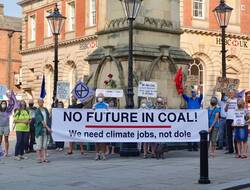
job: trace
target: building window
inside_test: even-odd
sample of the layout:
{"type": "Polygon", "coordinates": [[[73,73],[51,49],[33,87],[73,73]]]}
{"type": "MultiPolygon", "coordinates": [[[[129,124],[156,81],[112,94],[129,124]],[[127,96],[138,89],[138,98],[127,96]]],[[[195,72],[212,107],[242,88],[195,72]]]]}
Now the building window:
{"type": "Polygon", "coordinates": [[[205,11],[205,5],[204,0],[193,0],[193,17],[196,18],[204,19],[205,11]]]}
{"type": "Polygon", "coordinates": [[[68,4],[68,30],[70,31],[74,31],[75,29],[75,2],[72,2],[68,4]]]}
{"type": "Polygon", "coordinates": [[[91,26],[95,26],[96,24],[96,0],[90,0],[89,7],[89,14],[90,12],[89,17],[89,25],[91,26]]]}
{"type": "Polygon", "coordinates": [[[188,74],[189,75],[196,76],[198,79],[198,84],[203,87],[204,85],[204,70],[202,62],[198,59],[194,59],[194,62],[193,63],[189,65],[188,74]]]}
{"type": "Polygon", "coordinates": [[[30,41],[35,41],[36,37],[36,19],[35,15],[34,15],[30,17],[30,41]]]}
{"type": "MultiPolygon", "coordinates": [[[[44,37],[51,37],[52,35],[51,29],[48,22],[49,21],[45,22],[45,34],[46,36],[44,37]]],[[[50,10],[46,11],[46,13],[45,20],[47,20],[46,16],[47,17],[48,16],[52,13],[52,10],[50,10]]]]}

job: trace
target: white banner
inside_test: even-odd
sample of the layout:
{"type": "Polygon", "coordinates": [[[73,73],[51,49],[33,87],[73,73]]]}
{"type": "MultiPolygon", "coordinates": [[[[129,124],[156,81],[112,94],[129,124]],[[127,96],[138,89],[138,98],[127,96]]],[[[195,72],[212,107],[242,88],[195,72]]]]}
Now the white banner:
{"type": "Polygon", "coordinates": [[[124,109],[100,110],[80,109],[68,109],[54,108],[52,111],[52,136],[54,141],[91,142],[196,142],[200,141],[200,137],[199,132],[202,130],[208,130],[208,115],[207,110],[148,110],[136,109],[132,110],[124,109]]]}
{"type": "Polygon", "coordinates": [[[105,96],[104,97],[121,98],[125,95],[124,94],[122,89],[96,89],[96,93],[95,91],[96,96],[99,96],[97,95],[101,93],[105,96]]]}

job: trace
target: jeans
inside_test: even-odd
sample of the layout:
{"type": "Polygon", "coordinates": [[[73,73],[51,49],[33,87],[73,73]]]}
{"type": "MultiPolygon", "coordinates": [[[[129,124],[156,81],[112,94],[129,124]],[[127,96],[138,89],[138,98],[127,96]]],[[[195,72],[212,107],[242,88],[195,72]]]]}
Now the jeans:
{"type": "Polygon", "coordinates": [[[226,145],[226,139],[223,137],[225,137],[226,129],[226,119],[224,118],[220,118],[219,123],[219,127],[218,142],[219,148],[223,148],[224,142],[226,145]]]}
{"type": "Polygon", "coordinates": [[[15,156],[21,155],[22,156],[24,155],[24,151],[26,139],[28,138],[29,132],[24,132],[16,131],[16,141],[15,152],[15,156]]]}

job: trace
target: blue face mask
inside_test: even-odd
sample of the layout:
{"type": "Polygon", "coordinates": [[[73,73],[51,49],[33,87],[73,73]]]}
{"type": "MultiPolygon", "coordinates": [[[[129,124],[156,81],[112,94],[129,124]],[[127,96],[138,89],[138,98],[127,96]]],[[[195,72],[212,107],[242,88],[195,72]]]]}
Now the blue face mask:
{"type": "Polygon", "coordinates": [[[193,92],[191,93],[192,97],[196,97],[196,92],[193,92]]]}

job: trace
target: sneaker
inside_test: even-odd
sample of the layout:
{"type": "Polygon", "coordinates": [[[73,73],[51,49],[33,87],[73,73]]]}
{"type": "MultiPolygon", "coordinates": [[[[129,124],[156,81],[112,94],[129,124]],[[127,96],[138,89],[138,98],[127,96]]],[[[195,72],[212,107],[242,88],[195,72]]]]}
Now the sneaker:
{"type": "Polygon", "coordinates": [[[59,151],[60,149],[61,148],[56,148],[56,151],[59,151]]]}
{"type": "Polygon", "coordinates": [[[20,160],[21,159],[27,160],[29,158],[25,156],[20,156],[20,160]]]}
{"type": "Polygon", "coordinates": [[[62,152],[63,150],[63,148],[59,148],[59,152],[62,152]]]}
{"type": "Polygon", "coordinates": [[[100,160],[100,154],[96,154],[95,160],[100,160]]]}
{"type": "Polygon", "coordinates": [[[106,157],[104,153],[102,155],[102,160],[106,160],[106,157]]]}
{"type": "Polygon", "coordinates": [[[14,156],[14,160],[20,161],[22,159],[18,156],[14,156]]]}

